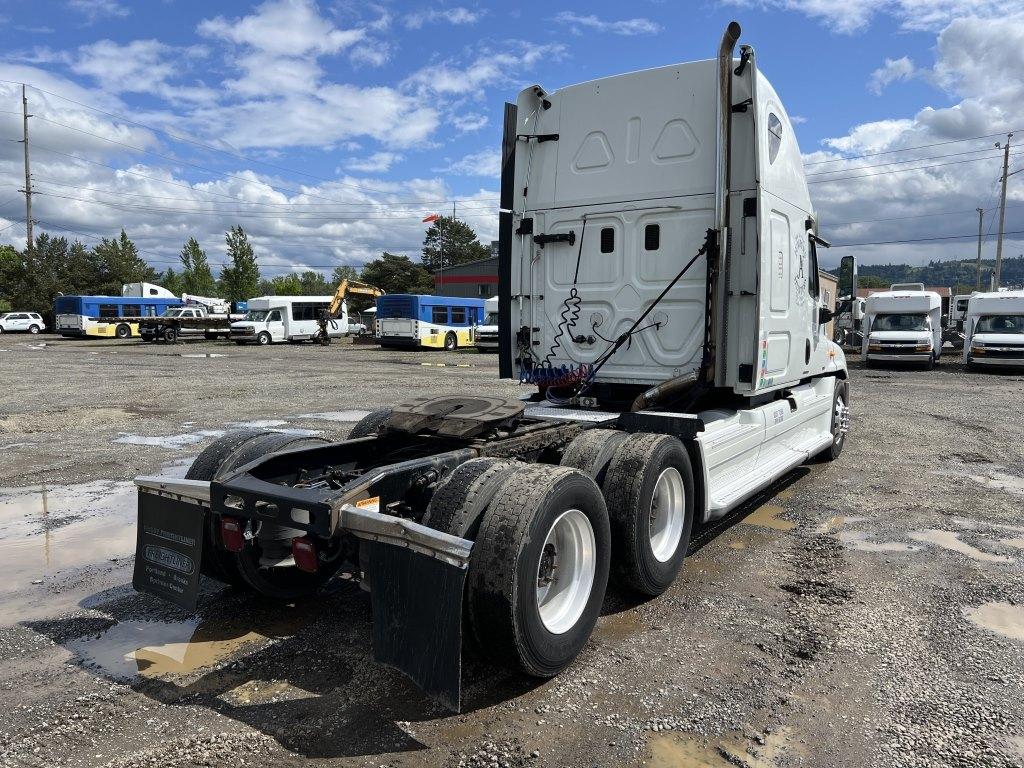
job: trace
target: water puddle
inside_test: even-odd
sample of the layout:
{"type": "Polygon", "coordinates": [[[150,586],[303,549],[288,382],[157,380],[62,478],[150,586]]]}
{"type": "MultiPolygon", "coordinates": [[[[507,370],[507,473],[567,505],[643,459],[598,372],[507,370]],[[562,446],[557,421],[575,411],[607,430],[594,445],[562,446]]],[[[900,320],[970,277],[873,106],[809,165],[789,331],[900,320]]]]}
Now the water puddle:
{"type": "Polygon", "coordinates": [[[935,545],[945,549],[963,554],[979,562],[1001,563],[1012,562],[1011,558],[1004,556],[991,554],[978,549],[963,541],[959,537],[959,533],[934,529],[927,529],[922,531],[916,531],[909,534],[910,538],[916,541],[935,545]]]}
{"type": "Polygon", "coordinates": [[[1024,495],[1024,478],[997,471],[986,475],[968,474],[967,477],[973,481],[988,488],[1005,491],[1012,494],[1019,495],[1024,495]]]}
{"type": "Polygon", "coordinates": [[[919,547],[902,542],[890,541],[872,541],[867,532],[857,531],[839,531],[837,537],[842,544],[850,549],[869,552],[905,552],[918,551],[919,547]]]}
{"type": "Polygon", "coordinates": [[[194,617],[184,621],[155,621],[139,620],[119,622],[97,636],[89,636],[68,642],[66,646],[88,666],[98,669],[111,678],[126,680],[136,677],[157,678],[186,675],[215,666],[261,647],[269,640],[294,635],[298,618],[285,615],[268,622],[252,624],[194,617]]]}
{"type": "MultiPolygon", "coordinates": [[[[0,623],[6,624],[54,614],[60,606],[55,604],[50,590],[66,580],[62,576],[95,564],[130,558],[135,546],[136,489],[132,482],[95,481],[89,483],[53,488],[38,487],[0,490],[0,562],[4,564],[5,577],[0,584],[0,597],[5,607],[0,623]]],[[[71,592],[56,602],[71,607],[93,589],[75,594],[73,580],[71,592]]]]}
{"type": "Polygon", "coordinates": [[[746,542],[742,541],[733,541],[729,543],[729,548],[736,550],[743,550],[747,548],[746,542]]]}
{"type": "Polygon", "coordinates": [[[634,610],[627,610],[619,613],[604,617],[599,622],[594,634],[599,638],[611,641],[619,640],[640,634],[644,629],[639,613],[634,610]]]}
{"type": "Polygon", "coordinates": [[[731,768],[735,765],[715,748],[695,738],[680,734],[660,733],[649,737],[648,742],[651,758],[643,764],[652,768],[723,768],[731,768]]]}
{"type": "Polygon", "coordinates": [[[180,353],[179,356],[183,358],[219,358],[228,357],[228,355],[221,353],[180,353]]]}
{"type": "Polygon", "coordinates": [[[173,450],[179,450],[185,447],[197,444],[212,438],[216,438],[224,435],[226,430],[197,430],[197,431],[175,435],[155,436],[145,436],[126,433],[121,433],[120,437],[114,439],[113,443],[158,447],[173,450]]]}
{"type": "MultiPolygon", "coordinates": [[[[53,616],[76,608],[82,599],[114,584],[126,584],[130,577],[124,570],[131,564],[136,542],[137,497],[134,482],[101,480],[67,486],[0,489],[0,563],[4,565],[5,577],[0,583],[0,602],[4,606],[0,625],[53,616]]],[[[163,466],[160,474],[183,478],[194,457],[188,457],[163,466]]]]}
{"type": "Polygon", "coordinates": [[[863,516],[841,515],[836,515],[829,518],[817,528],[815,532],[819,534],[826,534],[844,526],[844,525],[858,523],[867,521],[869,518],[863,516]]]}
{"type": "Polygon", "coordinates": [[[274,427],[278,427],[286,425],[287,421],[279,419],[266,419],[264,420],[258,420],[238,422],[230,422],[229,426],[233,428],[248,429],[268,429],[274,427]]]}
{"type": "Polygon", "coordinates": [[[795,529],[796,523],[792,521],[781,519],[777,516],[783,513],[786,510],[778,505],[767,504],[760,507],[741,521],[741,524],[746,524],[776,530],[787,531],[795,529]]]}
{"type": "Polygon", "coordinates": [[[1024,607],[1002,602],[989,602],[977,607],[964,610],[965,617],[972,623],[979,627],[1014,640],[1024,641],[1024,607]]]}
{"type": "Polygon", "coordinates": [[[286,681],[270,681],[250,680],[220,695],[220,699],[233,706],[248,706],[286,701],[294,701],[302,699],[316,698],[317,694],[298,687],[286,681]]]}
{"type": "Polygon", "coordinates": [[[341,411],[336,411],[302,414],[297,418],[323,420],[335,422],[358,422],[372,411],[364,410],[343,410],[341,411]]]}

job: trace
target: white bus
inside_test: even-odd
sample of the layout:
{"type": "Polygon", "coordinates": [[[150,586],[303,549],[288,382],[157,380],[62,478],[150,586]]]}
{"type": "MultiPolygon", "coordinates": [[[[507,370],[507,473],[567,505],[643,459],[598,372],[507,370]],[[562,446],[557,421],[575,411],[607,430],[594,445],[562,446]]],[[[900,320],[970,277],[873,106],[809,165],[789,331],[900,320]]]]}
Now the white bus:
{"type": "MultiPolygon", "coordinates": [[[[246,319],[231,323],[231,339],[238,344],[255,343],[262,345],[287,341],[293,342],[312,339],[318,332],[318,319],[330,306],[333,296],[270,296],[249,299],[246,319]]],[[[333,323],[328,323],[328,335],[333,338],[343,337],[349,332],[347,306],[343,303],[340,317],[333,323]]]]}

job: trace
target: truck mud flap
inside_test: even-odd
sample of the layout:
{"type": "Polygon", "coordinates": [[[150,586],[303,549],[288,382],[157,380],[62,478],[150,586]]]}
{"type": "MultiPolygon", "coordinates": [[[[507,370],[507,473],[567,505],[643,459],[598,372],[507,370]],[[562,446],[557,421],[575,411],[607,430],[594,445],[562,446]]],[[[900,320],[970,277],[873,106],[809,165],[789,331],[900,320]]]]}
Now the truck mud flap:
{"type": "Polygon", "coordinates": [[[375,660],[405,673],[430,697],[457,713],[461,705],[461,654],[463,589],[468,570],[404,547],[366,540],[363,544],[371,549],[368,563],[372,602],[374,650],[375,660]]]}
{"type": "Polygon", "coordinates": [[[194,610],[197,605],[203,546],[205,510],[201,505],[140,490],[138,497],[137,543],[133,577],[133,585],[136,590],[157,596],[188,610],[194,610]]]}

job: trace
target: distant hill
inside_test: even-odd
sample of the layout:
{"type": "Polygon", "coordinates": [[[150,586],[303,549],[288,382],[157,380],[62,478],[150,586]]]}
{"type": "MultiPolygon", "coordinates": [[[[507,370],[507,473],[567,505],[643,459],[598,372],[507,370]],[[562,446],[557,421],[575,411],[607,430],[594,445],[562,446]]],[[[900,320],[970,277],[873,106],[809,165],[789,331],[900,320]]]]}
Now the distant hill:
{"type": "MultiPolygon", "coordinates": [[[[933,261],[925,265],[891,264],[864,264],[858,265],[859,282],[862,287],[886,287],[892,283],[919,282],[934,286],[949,286],[956,293],[970,292],[974,288],[976,280],[976,263],[974,259],[965,260],[933,261]],[[872,285],[876,278],[879,286],[872,285]]],[[[1024,256],[1003,259],[1001,281],[1004,286],[1017,287],[1024,287],[1024,256]]],[[[994,259],[981,259],[983,287],[987,287],[989,275],[994,268],[994,259]]]]}

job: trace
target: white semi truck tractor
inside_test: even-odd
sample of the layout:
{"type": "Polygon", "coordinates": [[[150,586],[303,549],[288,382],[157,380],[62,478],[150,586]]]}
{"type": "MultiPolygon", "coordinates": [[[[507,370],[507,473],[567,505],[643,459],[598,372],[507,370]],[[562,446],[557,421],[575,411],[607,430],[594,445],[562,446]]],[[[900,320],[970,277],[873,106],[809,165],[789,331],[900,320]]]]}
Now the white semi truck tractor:
{"type": "Polygon", "coordinates": [[[717,58],[635,72],[549,91],[534,85],[505,107],[500,216],[499,355],[501,376],[521,380],[525,397],[512,401],[483,394],[415,398],[368,415],[343,442],[256,432],[231,433],[205,449],[184,478],[139,477],[139,537],[134,586],[188,608],[195,605],[201,575],[286,601],[310,594],[339,571],[359,580],[372,593],[374,658],[407,673],[428,695],[458,709],[463,632],[470,632],[491,659],[537,677],[552,677],[574,661],[596,626],[609,576],[644,596],[658,596],[676,581],[694,527],[725,516],[766,486],[812,458],[835,459],[843,449],[849,422],[849,393],[844,352],[824,334],[831,313],[819,302],[817,255],[820,239],[792,123],[749,46],[735,50],[741,28],[733,22],[723,36],[717,58]]]}
{"type": "Polygon", "coordinates": [[[964,327],[965,335],[963,361],[971,369],[986,367],[1024,368],[1024,290],[977,293],[970,296],[964,327]]]}
{"type": "Polygon", "coordinates": [[[920,363],[930,370],[941,356],[943,337],[941,310],[941,297],[936,292],[926,291],[923,284],[893,284],[889,291],[881,291],[868,296],[865,304],[864,333],[862,352],[866,365],[871,366],[881,363],[920,363]]]}

